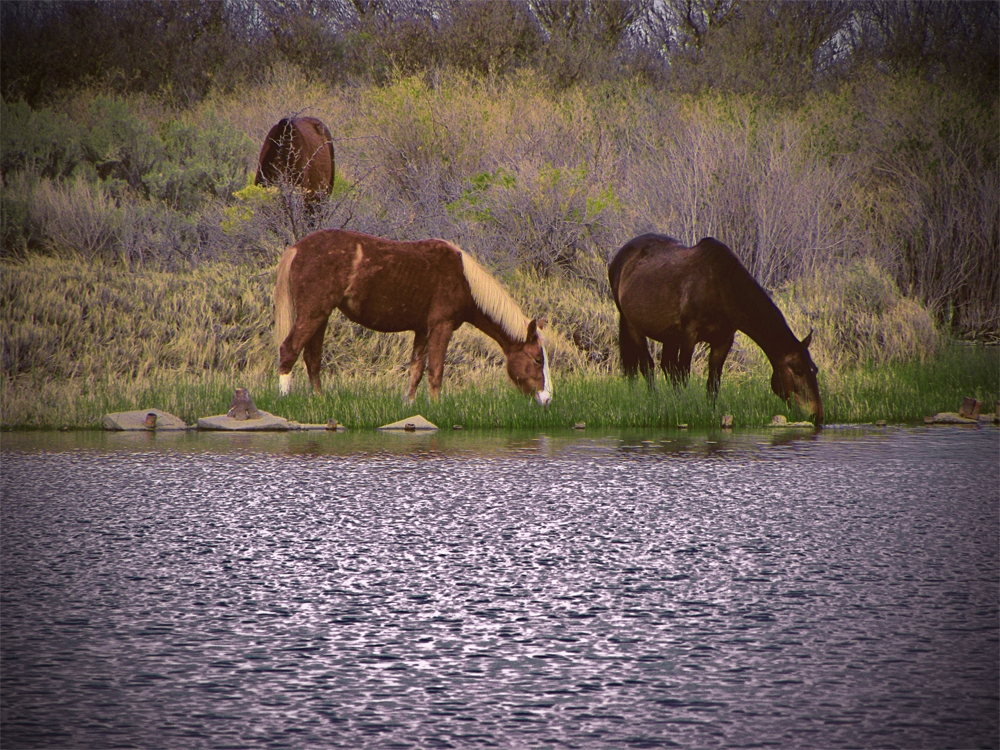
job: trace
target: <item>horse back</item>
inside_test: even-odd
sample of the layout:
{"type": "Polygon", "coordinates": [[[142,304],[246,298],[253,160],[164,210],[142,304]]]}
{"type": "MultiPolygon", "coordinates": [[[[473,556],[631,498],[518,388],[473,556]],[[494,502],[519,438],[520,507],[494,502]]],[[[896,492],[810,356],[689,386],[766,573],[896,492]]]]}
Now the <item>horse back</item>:
{"type": "Polygon", "coordinates": [[[461,250],[442,240],[433,239],[414,242],[399,242],[345,230],[322,230],[309,235],[296,245],[297,251],[290,273],[297,310],[301,309],[303,299],[319,313],[328,316],[336,307],[352,321],[371,329],[384,332],[423,330],[443,319],[456,320],[456,328],[470,313],[471,297],[462,267],[461,250]]]}
{"type": "Polygon", "coordinates": [[[619,305],[619,292],[623,271],[628,267],[632,267],[639,260],[650,253],[662,252],[678,244],[673,238],[663,235],[649,233],[634,238],[617,250],[609,262],[608,270],[610,286],[615,303],[619,305]]]}
{"type": "Polygon", "coordinates": [[[655,340],[684,334],[704,340],[709,337],[731,333],[734,328],[729,311],[732,304],[732,278],[743,267],[729,248],[712,238],[705,238],[696,245],[688,247],[665,235],[648,234],[633,239],[617,252],[609,265],[609,278],[618,308],[637,332],[655,340]]]}
{"type": "Polygon", "coordinates": [[[285,177],[301,183],[307,191],[332,193],[335,164],[331,132],[319,119],[311,117],[296,118],[282,118],[268,132],[258,157],[258,167],[254,183],[260,185],[276,182],[285,177]]]}
{"type": "Polygon", "coordinates": [[[325,192],[329,195],[332,191],[335,160],[331,133],[325,124],[317,118],[308,117],[294,119],[296,145],[299,153],[300,166],[303,170],[303,187],[309,190],[325,192]]]}

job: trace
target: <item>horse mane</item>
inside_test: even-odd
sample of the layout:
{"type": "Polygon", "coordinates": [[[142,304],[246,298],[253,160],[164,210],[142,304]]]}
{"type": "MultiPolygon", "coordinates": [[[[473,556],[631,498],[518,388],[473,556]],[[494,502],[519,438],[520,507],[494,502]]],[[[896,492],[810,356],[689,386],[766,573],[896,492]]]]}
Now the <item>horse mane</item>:
{"type": "Polygon", "coordinates": [[[722,273],[731,291],[741,302],[742,307],[735,321],[737,329],[743,332],[758,344],[768,357],[786,352],[790,345],[797,346],[799,341],[790,328],[784,315],[770,294],[748,270],[737,255],[726,245],[711,237],[705,237],[697,244],[722,273]]]}
{"type": "Polygon", "coordinates": [[[455,245],[461,256],[464,274],[470,288],[473,299],[481,311],[503,329],[512,339],[522,342],[527,340],[527,328],[529,321],[515,302],[496,280],[471,256],[455,245]]]}

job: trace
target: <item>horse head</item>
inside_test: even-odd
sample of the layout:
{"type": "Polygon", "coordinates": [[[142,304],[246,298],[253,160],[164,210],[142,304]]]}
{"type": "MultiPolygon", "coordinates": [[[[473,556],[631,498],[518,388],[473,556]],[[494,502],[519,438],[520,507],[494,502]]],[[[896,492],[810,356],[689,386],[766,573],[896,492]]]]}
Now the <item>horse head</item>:
{"type": "Polygon", "coordinates": [[[788,403],[807,411],[817,424],[821,424],[823,420],[823,408],[816,377],[818,369],[812,360],[808,350],[812,337],[812,330],[795,349],[772,363],[774,368],[771,380],[771,386],[774,393],[788,403]]]}
{"type": "Polygon", "coordinates": [[[526,395],[534,395],[537,402],[546,407],[551,401],[551,386],[547,355],[539,331],[545,326],[545,319],[532,319],[528,324],[526,341],[514,343],[507,352],[507,371],[510,378],[519,390],[526,395]]]}

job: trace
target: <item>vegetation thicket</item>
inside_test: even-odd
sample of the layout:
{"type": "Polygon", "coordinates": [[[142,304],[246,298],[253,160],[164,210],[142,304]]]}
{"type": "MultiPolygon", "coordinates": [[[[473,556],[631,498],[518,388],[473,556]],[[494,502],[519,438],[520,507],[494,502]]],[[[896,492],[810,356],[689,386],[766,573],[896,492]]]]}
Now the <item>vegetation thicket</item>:
{"type": "MultiPolygon", "coordinates": [[[[664,410],[711,422],[701,373],[680,393],[618,383],[616,314],[607,289],[606,259],[630,237],[652,230],[692,243],[709,234],[727,243],[778,303],[800,338],[811,329],[830,419],[917,418],[920,410],[954,408],[951,400],[930,407],[907,385],[937,371],[952,394],[948,367],[962,369],[961,387],[992,405],[1000,388],[995,349],[955,348],[950,339],[996,342],[1000,319],[1000,99],[997,93],[997,5],[990,3],[575,2],[417,3],[237,2],[3,3],[0,47],[0,318],[3,425],[94,424],[105,410],[131,408],[154,393],[191,419],[224,408],[235,384],[272,392],[276,349],[270,333],[273,268],[282,249],[316,226],[348,228],[402,240],[438,236],[458,243],[496,273],[528,315],[546,316],[558,403],[570,400],[577,412],[530,416],[502,383],[502,356],[493,342],[465,326],[448,352],[441,418],[486,425],[583,418],[634,425],[662,423],[664,410]],[[334,133],[337,169],[334,193],[312,224],[294,191],[252,186],[257,151],[271,125],[291,113],[319,116],[334,133]],[[869,398],[877,382],[894,395],[869,398]],[[887,402],[909,392],[910,405],[887,402]]],[[[373,333],[333,316],[323,366],[332,393],[320,401],[295,395],[280,408],[303,420],[317,410],[364,425],[398,411],[411,336],[373,333]],[[358,406],[358,394],[375,390],[385,405],[358,406]]],[[[739,336],[719,405],[762,418],[782,407],[766,386],[771,369],[755,345],[739,336]]]]}

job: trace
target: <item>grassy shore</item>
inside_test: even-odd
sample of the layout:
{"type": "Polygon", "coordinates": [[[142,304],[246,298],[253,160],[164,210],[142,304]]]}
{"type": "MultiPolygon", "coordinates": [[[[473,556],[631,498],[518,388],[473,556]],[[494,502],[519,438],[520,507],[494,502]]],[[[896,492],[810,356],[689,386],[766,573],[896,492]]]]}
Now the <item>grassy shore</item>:
{"type": "MultiPolygon", "coordinates": [[[[304,378],[300,377],[291,396],[278,399],[274,374],[183,373],[133,378],[5,381],[0,389],[3,428],[98,428],[105,413],[158,407],[194,424],[199,417],[226,413],[235,387],[248,387],[259,409],[304,423],[324,423],[333,418],[352,429],[371,428],[419,413],[442,427],[524,429],[567,428],[578,422],[605,427],[675,427],[709,428],[717,425],[722,414],[733,414],[737,427],[751,428],[766,425],[774,414],[796,415],[769,390],[769,368],[726,374],[715,409],[708,403],[700,373],[686,388],[673,389],[661,378],[652,392],[642,380],[629,381],[613,374],[570,374],[556,380],[554,402],[544,410],[514,391],[499,366],[486,365],[474,376],[446,377],[441,399],[435,403],[429,401],[423,386],[414,405],[404,403],[405,374],[402,367],[385,374],[327,379],[327,389],[321,396],[312,395],[304,378]]],[[[966,395],[980,399],[990,411],[1000,396],[1000,351],[997,347],[946,345],[938,356],[929,361],[857,367],[820,375],[827,424],[872,422],[919,423],[925,415],[957,410],[966,395]]]]}
{"type": "MultiPolygon", "coordinates": [[[[660,375],[655,390],[622,378],[618,364],[616,312],[607,292],[568,278],[517,271],[500,278],[521,308],[549,320],[545,333],[555,387],[554,403],[545,411],[515,392],[506,377],[502,355],[495,343],[469,325],[458,329],[447,352],[443,398],[430,404],[423,384],[414,405],[403,403],[412,334],[378,334],[350,323],[338,313],[330,319],[323,361],[324,395],[312,396],[300,361],[295,370],[295,391],[287,398],[278,400],[271,306],[272,266],[206,263],[187,269],[131,268],[72,257],[33,257],[0,266],[0,336],[3,342],[3,376],[0,380],[0,424],[5,428],[96,428],[109,412],[158,407],[190,422],[227,411],[235,387],[248,387],[260,409],[300,422],[325,424],[331,417],[350,427],[369,429],[419,412],[440,426],[478,428],[541,428],[570,426],[578,422],[613,427],[713,426],[727,413],[741,426],[762,426],[778,413],[794,416],[769,389],[770,365],[757,346],[740,334],[725,367],[719,400],[713,411],[705,396],[705,350],[696,351],[690,385],[674,390],[660,375]]],[[[958,409],[964,396],[977,397],[991,410],[1000,393],[998,347],[948,344],[935,329],[928,311],[902,295],[880,269],[869,262],[843,268],[841,273],[805,277],[776,291],[775,298],[797,336],[815,330],[811,352],[818,365],[827,423],[918,422],[927,414],[958,409]]]]}

